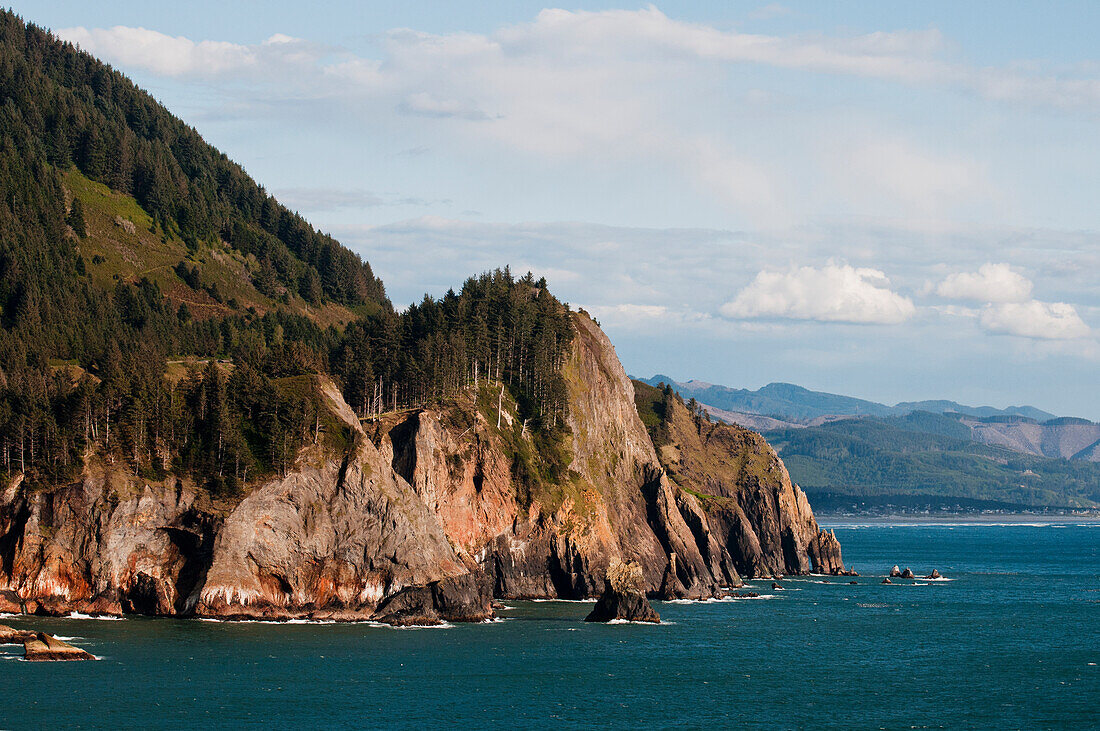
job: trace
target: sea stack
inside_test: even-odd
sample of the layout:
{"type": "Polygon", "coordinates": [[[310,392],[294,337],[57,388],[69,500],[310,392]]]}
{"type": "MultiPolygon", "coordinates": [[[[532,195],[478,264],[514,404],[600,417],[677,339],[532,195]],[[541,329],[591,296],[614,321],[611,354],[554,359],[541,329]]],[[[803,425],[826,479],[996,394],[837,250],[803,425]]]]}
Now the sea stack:
{"type": "Polygon", "coordinates": [[[905,568],[901,574],[901,578],[908,579],[912,579],[916,578],[914,572],[908,567],[905,568]]]}
{"type": "Polygon", "coordinates": [[[88,652],[47,634],[39,632],[24,641],[24,660],[29,661],[54,661],[95,660],[94,656],[88,652]]]}
{"type": "Polygon", "coordinates": [[[901,577],[902,575],[901,571],[898,565],[894,565],[891,569],[889,573],[889,577],[894,578],[901,577]]]}
{"type": "Polygon", "coordinates": [[[659,623],[660,617],[650,604],[644,593],[644,580],[641,566],[635,562],[625,563],[615,559],[608,568],[603,592],[592,611],[585,619],[586,622],[609,622],[614,620],[659,623]]]}

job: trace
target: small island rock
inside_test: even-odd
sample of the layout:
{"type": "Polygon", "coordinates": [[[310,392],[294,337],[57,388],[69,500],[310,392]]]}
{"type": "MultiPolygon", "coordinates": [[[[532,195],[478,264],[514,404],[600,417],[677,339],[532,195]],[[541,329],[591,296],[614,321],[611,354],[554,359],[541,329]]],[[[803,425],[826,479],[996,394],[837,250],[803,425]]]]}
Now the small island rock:
{"type": "Polygon", "coordinates": [[[889,573],[889,577],[893,578],[897,577],[901,577],[902,573],[898,565],[894,565],[889,573]]]}
{"type": "Polygon", "coordinates": [[[929,575],[925,578],[932,579],[938,579],[942,578],[941,574],[935,569],[934,568],[930,575],[929,575]]]}
{"type": "Polygon", "coordinates": [[[893,583],[888,577],[883,579],[882,584],[891,584],[893,583]]]}
{"type": "Polygon", "coordinates": [[[784,588],[777,582],[772,582],[771,587],[774,590],[781,590],[784,588]]]}
{"type": "Polygon", "coordinates": [[[916,578],[914,572],[907,566],[901,574],[901,578],[908,579],[912,579],[916,578]]]}
{"type": "Polygon", "coordinates": [[[24,660],[29,661],[57,661],[92,660],[96,658],[88,652],[47,634],[39,632],[24,640],[24,660]]]}
{"type": "Polygon", "coordinates": [[[607,622],[618,620],[659,623],[660,617],[650,604],[643,591],[644,582],[641,566],[635,562],[627,563],[613,561],[607,572],[604,591],[590,614],[585,618],[585,622],[607,622]]]}

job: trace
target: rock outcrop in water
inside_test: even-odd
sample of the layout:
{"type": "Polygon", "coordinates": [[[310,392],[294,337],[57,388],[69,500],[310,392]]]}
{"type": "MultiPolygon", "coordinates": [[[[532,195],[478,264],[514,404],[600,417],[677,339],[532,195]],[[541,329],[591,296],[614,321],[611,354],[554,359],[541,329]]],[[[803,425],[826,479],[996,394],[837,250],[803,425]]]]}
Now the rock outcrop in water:
{"type": "Polygon", "coordinates": [[[24,640],[24,659],[31,662],[46,661],[68,661],[91,660],[96,659],[93,655],[53,636],[40,632],[24,640]]]}
{"type": "Polygon", "coordinates": [[[601,622],[624,621],[659,623],[660,617],[650,604],[645,595],[641,567],[635,563],[614,562],[608,569],[604,589],[592,611],[585,619],[586,622],[601,622]]]}
{"type": "Polygon", "coordinates": [[[193,615],[221,618],[380,620],[398,624],[477,620],[492,616],[491,598],[582,598],[600,595],[613,562],[637,564],[643,593],[668,598],[707,598],[750,577],[844,570],[834,535],[819,530],[804,494],[790,479],[773,449],[757,434],[721,424],[698,430],[686,412],[674,414],[675,451],[659,455],[635,406],[634,390],[605,335],[588,316],[576,313],[573,350],[564,368],[569,404],[567,469],[561,478],[535,480],[516,475],[517,453],[538,448],[506,398],[486,408],[475,389],[442,408],[418,410],[361,424],[332,383],[321,377],[315,383],[350,436],[344,454],[307,446],[287,475],[253,486],[241,500],[219,502],[184,478],[151,483],[90,453],[80,481],[50,489],[29,488],[18,478],[0,490],[0,612],[193,615]]]}

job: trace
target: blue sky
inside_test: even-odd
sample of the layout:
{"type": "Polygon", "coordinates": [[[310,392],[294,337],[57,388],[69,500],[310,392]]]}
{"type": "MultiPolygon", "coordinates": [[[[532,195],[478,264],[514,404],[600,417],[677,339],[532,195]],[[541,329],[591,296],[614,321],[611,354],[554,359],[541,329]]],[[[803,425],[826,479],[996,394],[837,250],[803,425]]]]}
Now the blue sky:
{"type": "Polygon", "coordinates": [[[222,2],[93,4],[53,0],[15,4],[15,11],[91,51],[128,74],[289,204],[370,260],[398,305],[460,285],[466,276],[503,264],[545,275],[559,297],[592,311],[610,334],[628,371],[752,387],[779,380],[889,402],[937,397],[998,406],[1028,403],[1063,414],[1100,418],[1100,185],[1100,52],[1100,3],[684,3],[545,6],[529,2],[325,3],[222,2]]]}

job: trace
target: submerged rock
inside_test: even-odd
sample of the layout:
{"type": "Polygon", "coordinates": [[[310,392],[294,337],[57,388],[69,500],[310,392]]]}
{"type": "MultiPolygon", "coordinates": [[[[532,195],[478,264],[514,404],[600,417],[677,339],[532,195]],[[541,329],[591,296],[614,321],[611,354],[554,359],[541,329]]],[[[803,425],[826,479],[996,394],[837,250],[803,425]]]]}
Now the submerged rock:
{"type": "Polygon", "coordinates": [[[47,634],[39,632],[24,640],[24,659],[28,661],[54,661],[95,660],[94,656],[88,652],[47,634]]]}
{"type": "Polygon", "coordinates": [[[604,591],[590,614],[585,618],[585,622],[607,622],[618,620],[659,623],[660,617],[647,600],[643,591],[644,581],[641,567],[636,563],[624,563],[615,560],[608,569],[604,591]]]}
{"type": "Polygon", "coordinates": [[[892,578],[901,577],[902,573],[898,565],[894,565],[890,571],[888,575],[892,578]]]}
{"type": "Polygon", "coordinates": [[[908,567],[906,567],[901,574],[901,578],[908,579],[912,579],[916,578],[914,572],[908,567]]]}

